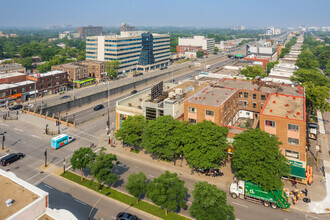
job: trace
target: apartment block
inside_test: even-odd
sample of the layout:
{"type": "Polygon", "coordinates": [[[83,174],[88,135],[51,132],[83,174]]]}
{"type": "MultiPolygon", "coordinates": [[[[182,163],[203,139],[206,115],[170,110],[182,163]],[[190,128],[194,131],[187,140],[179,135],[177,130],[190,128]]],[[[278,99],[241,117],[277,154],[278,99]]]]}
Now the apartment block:
{"type": "Polygon", "coordinates": [[[22,64],[15,63],[7,64],[3,63],[1,64],[0,65],[0,74],[4,73],[8,73],[17,72],[24,73],[26,72],[26,68],[21,65],[22,64]]]}
{"type": "Polygon", "coordinates": [[[138,70],[147,72],[147,71],[167,66],[169,62],[170,52],[170,42],[169,35],[163,34],[157,34],[141,31],[133,31],[129,32],[123,32],[119,35],[86,37],[86,59],[91,60],[104,61],[117,60],[121,63],[119,73],[123,73],[138,70]]]}
{"type": "Polygon", "coordinates": [[[207,38],[203,36],[196,36],[188,38],[183,38],[179,37],[178,40],[178,45],[181,46],[197,46],[197,47],[201,46],[203,50],[208,52],[209,53],[213,53],[213,52],[215,48],[215,42],[214,38],[207,38]]]}
{"type": "Polygon", "coordinates": [[[177,45],[177,48],[176,46],[177,53],[184,54],[187,52],[194,52],[201,51],[203,50],[202,46],[198,46],[184,45],[177,45]]]}
{"type": "Polygon", "coordinates": [[[77,33],[79,33],[81,38],[85,39],[88,36],[97,36],[102,35],[103,28],[100,26],[95,27],[95,26],[90,25],[86,27],[78,27],[77,29],[77,33]]]}
{"type": "Polygon", "coordinates": [[[34,74],[27,76],[27,79],[30,80],[35,81],[37,86],[37,92],[38,96],[43,96],[51,94],[56,94],[60,92],[65,91],[67,90],[68,82],[67,72],[66,71],[62,71],[54,70],[56,71],[51,71],[46,73],[34,74]]]}
{"type": "Polygon", "coordinates": [[[281,143],[280,149],[285,156],[289,159],[294,166],[298,166],[300,170],[296,168],[292,170],[292,174],[299,178],[305,179],[306,157],[306,117],[305,98],[300,96],[277,94],[270,94],[265,105],[260,114],[260,129],[277,136],[282,144],[281,143]],[[297,174],[293,172],[298,170],[297,174]]]}

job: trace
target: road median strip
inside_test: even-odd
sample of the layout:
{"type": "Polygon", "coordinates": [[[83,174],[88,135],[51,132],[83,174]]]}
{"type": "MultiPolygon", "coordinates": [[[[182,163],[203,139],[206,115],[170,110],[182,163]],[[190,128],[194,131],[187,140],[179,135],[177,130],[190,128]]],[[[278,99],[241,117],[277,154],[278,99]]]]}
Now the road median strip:
{"type": "Polygon", "coordinates": [[[84,178],[81,182],[81,177],[71,172],[67,171],[66,172],[59,175],[71,181],[88,188],[94,191],[126,204],[145,212],[166,220],[186,220],[190,219],[178,214],[169,211],[167,216],[165,210],[161,208],[149,203],[145,201],[140,201],[136,204],[136,198],[133,197],[124,193],[118,191],[112,188],[106,187],[108,186],[103,186],[101,190],[99,190],[99,183],[98,183],[93,180],[89,180],[84,178]],[[111,194],[107,195],[105,195],[109,193],[111,194]]]}

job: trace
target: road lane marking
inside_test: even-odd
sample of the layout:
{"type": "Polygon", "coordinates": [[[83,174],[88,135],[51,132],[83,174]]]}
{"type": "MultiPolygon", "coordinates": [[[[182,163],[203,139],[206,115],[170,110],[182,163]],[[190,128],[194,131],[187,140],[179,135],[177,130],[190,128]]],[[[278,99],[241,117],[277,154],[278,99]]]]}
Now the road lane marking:
{"type": "Polygon", "coordinates": [[[43,139],[41,137],[34,135],[30,135],[33,137],[40,139],[43,139]]]}
{"type": "Polygon", "coordinates": [[[148,176],[153,177],[154,179],[155,176],[149,174],[148,176]]]}
{"type": "Polygon", "coordinates": [[[232,202],[232,203],[243,207],[248,208],[248,206],[244,205],[234,202],[232,202]]]}
{"type": "Polygon", "coordinates": [[[37,176],[41,174],[40,172],[38,173],[26,180],[27,182],[37,176]]]}
{"type": "Polygon", "coordinates": [[[116,217],[112,216],[111,217],[112,219],[116,219],[116,217]]]}
{"type": "Polygon", "coordinates": [[[46,187],[51,189],[55,189],[54,188],[46,184],[43,185],[46,187]]]}
{"type": "Polygon", "coordinates": [[[73,199],[79,203],[84,204],[82,205],[87,205],[87,204],[77,199],[73,199]]]}
{"type": "Polygon", "coordinates": [[[15,128],[13,129],[17,131],[23,132],[23,130],[15,128]]]}

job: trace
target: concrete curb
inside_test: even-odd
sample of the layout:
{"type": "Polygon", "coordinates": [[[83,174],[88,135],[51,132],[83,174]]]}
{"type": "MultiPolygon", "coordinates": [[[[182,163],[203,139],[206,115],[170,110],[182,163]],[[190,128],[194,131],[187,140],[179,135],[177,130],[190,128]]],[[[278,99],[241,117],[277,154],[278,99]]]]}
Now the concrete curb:
{"type": "MultiPolygon", "coordinates": [[[[106,196],[88,188],[79,184],[65,178],[59,175],[51,173],[53,174],[51,175],[57,176],[61,179],[63,179],[67,182],[73,185],[77,185],[82,189],[90,191],[95,194],[99,196],[103,196],[107,198],[106,199],[110,200],[122,205],[123,204],[128,206],[135,211],[141,213],[149,215],[152,218],[161,220],[163,218],[160,218],[151,214],[147,212],[145,212],[139,209],[132,206],[130,206],[125,203],[119,201],[110,197],[106,196]]],[[[112,188],[112,189],[120,192],[129,196],[132,196],[127,193],[122,191],[115,188],[112,188]]],[[[144,200],[140,200],[145,202],[158,207],[159,206],[150,203],[150,202],[144,200]]],[[[174,213],[180,215],[187,218],[191,219],[190,217],[180,214],[176,213],[174,213]]],[[[77,175],[79,175],[74,172],[71,172],[77,175]]],[[[90,180],[90,178],[86,178],[86,177],[84,178],[90,180]]]]}

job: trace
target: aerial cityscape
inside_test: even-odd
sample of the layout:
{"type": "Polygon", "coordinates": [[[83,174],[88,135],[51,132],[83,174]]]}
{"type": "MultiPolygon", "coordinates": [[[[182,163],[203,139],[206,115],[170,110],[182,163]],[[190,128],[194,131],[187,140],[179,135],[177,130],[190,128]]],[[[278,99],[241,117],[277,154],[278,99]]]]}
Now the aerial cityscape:
{"type": "Polygon", "coordinates": [[[327,0],[310,1],[306,0],[265,2],[257,0],[220,1],[216,0],[121,1],[103,0],[96,1],[76,0],[64,1],[17,0],[1,1],[0,32],[0,219],[17,220],[152,220],[157,219],[180,220],[325,220],[330,218],[330,4],[327,0]]]}

